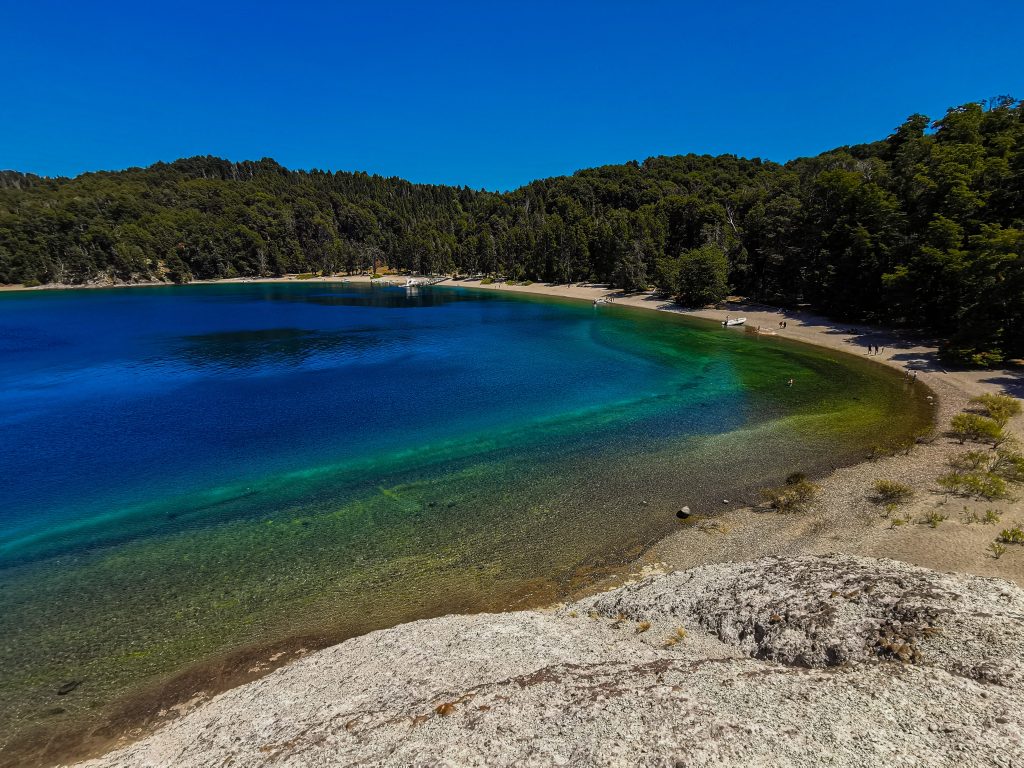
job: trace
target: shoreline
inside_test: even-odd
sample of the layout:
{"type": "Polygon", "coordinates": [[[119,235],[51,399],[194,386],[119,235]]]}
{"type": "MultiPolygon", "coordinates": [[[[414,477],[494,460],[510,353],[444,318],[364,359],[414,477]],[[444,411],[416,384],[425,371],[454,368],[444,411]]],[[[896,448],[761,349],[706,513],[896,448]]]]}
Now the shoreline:
{"type": "MultiPolygon", "coordinates": [[[[511,285],[502,281],[484,284],[478,278],[447,279],[437,286],[518,293],[595,302],[677,314],[720,323],[729,315],[747,317],[746,327],[759,328],[762,335],[780,337],[845,354],[860,355],[875,363],[915,376],[936,398],[935,426],[939,437],[928,445],[917,445],[908,455],[861,461],[832,471],[820,480],[823,501],[814,526],[796,525],[795,518],[807,522],[806,515],[771,515],[770,535],[752,530],[765,521],[765,514],[744,506],[710,511],[711,520],[695,515],[697,526],[712,531],[726,526],[731,532],[709,547],[707,540],[693,553],[693,522],[656,543],[633,565],[633,569],[671,569],[772,554],[820,554],[827,542],[842,544],[841,553],[904,559],[916,565],[1008,578],[1024,586],[1024,562],[1010,566],[1011,558],[996,560],[986,555],[966,557],[964,548],[992,539],[992,526],[974,525],[970,535],[934,537],[940,545],[953,537],[957,546],[921,546],[906,535],[918,526],[904,525],[902,531],[888,531],[888,537],[864,536],[866,526],[879,521],[878,508],[866,501],[872,477],[898,480],[919,489],[918,497],[906,509],[911,515],[957,503],[967,512],[996,507],[1007,513],[1018,512],[1012,501],[982,502],[936,498],[934,480],[947,469],[947,460],[959,447],[941,434],[951,418],[979,394],[1003,392],[1024,400],[1024,371],[1003,369],[950,369],[940,364],[936,342],[914,333],[855,323],[840,323],[814,313],[741,302],[728,303],[726,308],[687,309],[652,293],[628,293],[596,283],[511,285]],[[848,521],[850,508],[857,510],[857,523],[848,521]],[[881,347],[881,353],[869,354],[868,345],[881,347]]],[[[300,278],[293,276],[257,278],[244,277],[193,281],[186,285],[246,283],[371,283],[371,276],[365,275],[300,278]]],[[[0,287],[0,291],[60,290],[174,286],[170,283],[150,282],[119,285],[0,287]]],[[[1007,427],[1018,439],[1024,437],[1024,419],[1018,418],[1007,427]]],[[[603,580],[596,587],[620,582],[603,580]]],[[[750,332],[738,327],[728,332],[750,332]]],[[[397,274],[384,278],[405,279],[397,274]]]]}
{"type": "MultiPolygon", "coordinates": [[[[815,314],[746,303],[730,303],[728,309],[685,309],[650,293],[628,294],[600,285],[481,285],[475,280],[445,281],[447,285],[590,300],[609,299],[616,305],[669,312],[721,323],[727,315],[747,317],[747,325],[760,326],[764,334],[793,340],[847,354],[861,355],[878,364],[915,375],[936,397],[934,441],[916,445],[908,454],[863,460],[831,471],[819,480],[819,498],[809,512],[786,515],[737,506],[701,512],[647,550],[633,565],[633,572],[670,571],[776,555],[794,556],[836,553],[847,555],[891,558],[932,569],[1006,578],[1024,587],[1024,555],[993,558],[985,549],[1002,528],[1024,521],[1024,509],[1014,498],[992,501],[955,497],[939,492],[935,480],[947,471],[950,457],[971,449],[943,435],[951,419],[980,394],[1002,392],[1024,400],[1024,372],[1008,370],[950,369],[939,362],[937,345],[912,333],[853,323],[839,323],[815,314]],[[894,527],[881,506],[870,500],[875,479],[899,481],[916,489],[915,498],[899,510],[909,523],[894,527]],[[997,526],[966,521],[991,509],[1002,518],[997,526]],[[946,517],[935,529],[918,521],[933,512],[946,517]],[[868,344],[880,346],[881,353],[868,354],[868,344]]],[[[1018,439],[1024,438],[1024,417],[1017,417],[1007,427],[1018,439]]],[[[621,580],[608,580],[594,589],[616,587],[621,580]]]]}
{"type": "MultiPolygon", "coordinates": [[[[768,555],[796,555],[829,553],[889,557],[931,568],[1005,578],[1024,586],[1024,555],[1013,552],[997,561],[985,553],[983,541],[991,541],[1001,528],[1024,520],[1024,514],[1013,518],[1013,502],[972,502],[940,500],[930,492],[936,476],[946,470],[946,459],[963,448],[940,436],[933,444],[916,446],[909,455],[862,461],[828,472],[821,480],[821,501],[811,513],[787,515],[760,512],[748,507],[700,510],[676,531],[650,545],[633,562],[624,562],[614,575],[600,577],[563,598],[571,600],[622,584],[642,573],[681,570],[699,565],[751,559],[768,555]],[[912,524],[890,529],[866,494],[874,478],[903,481],[922,489],[908,511],[917,516],[934,507],[980,511],[997,506],[1002,512],[1004,525],[998,527],[963,523],[953,514],[937,529],[912,524]]],[[[448,279],[439,286],[523,293],[588,301],[609,298],[614,305],[677,313],[720,323],[726,314],[746,316],[748,324],[768,328],[773,335],[847,354],[861,354],[878,363],[902,371],[912,370],[937,398],[936,426],[939,431],[977,394],[1005,389],[1019,397],[1024,389],[1024,375],[1014,371],[948,370],[938,363],[936,347],[909,334],[862,326],[855,330],[816,315],[735,303],[728,309],[687,310],[650,294],[624,294],[604,286],[532,284],[525,286],[448,279]],[[866,355],[866,344],[876,344],[884,349],[879,355],[866,355]],[[790,327],[777,329],[783,319],[790,327]]],[[[192,284],[309,282],[316,283],[371,282],[366,275],[343,278],[281,278],[196,281],[192,284]]],[[[140,738],[162,727],[166,721],[158,717],[155,723],[122,733],[93,755],[140,738]]],[[[171,708],[176,714],[193,710],[214,691],[223,691],[245,682],[243,674],[233,685],[204,687],[207,696],[171,708]]],[[[158,287],[168,283],[151,283],[128,286],[67,286],[62,289],[89,288],[158,287]]],[[[1020,417],[1012,427],[1018,436],[1022,433],[1020,417]]],[[[301,651],[282,661],[288,663],[304,655],[301,651]]]]}

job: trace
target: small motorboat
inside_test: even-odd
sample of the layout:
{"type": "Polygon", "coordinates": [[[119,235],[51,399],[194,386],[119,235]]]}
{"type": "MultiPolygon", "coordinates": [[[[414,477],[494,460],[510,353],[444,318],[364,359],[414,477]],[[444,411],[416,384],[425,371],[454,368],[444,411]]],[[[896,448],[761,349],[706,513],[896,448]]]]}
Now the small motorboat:
{"type": "Polygon", "coordinates": [[[727,319],[722,322],[723,327],[739,326],[743,325],[746,321],[746,317],[741,317],[739,318],[735,318],[727,319]]]}

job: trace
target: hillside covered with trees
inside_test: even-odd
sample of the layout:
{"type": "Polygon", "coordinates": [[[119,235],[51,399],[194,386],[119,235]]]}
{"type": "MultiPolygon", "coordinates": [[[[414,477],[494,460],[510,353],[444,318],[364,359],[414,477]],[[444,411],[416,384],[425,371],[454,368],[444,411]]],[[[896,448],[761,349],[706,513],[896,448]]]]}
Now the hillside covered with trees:
{"type": "Polygon", "coordinates": [[[201,156],[146,168],[54,179],[0,171],[0,283],[66,283],[189,279],[362,270],[377,260],[393,268],[429,273],[494,273],[513,279],[608,282],[628,290],[657,285],[688,305],[712,302],[731,292],[776,305],[805,305],[834,317],[922,328],[948,338],[948,356],[987,365],[1024,354],[1024,103],[1004,97],[952,108],[938,121],[914,114],[885,139],[780,164],[730,156],[676,156],[582,170],[570,176],[548,178],[502,194],[353,173],[287,170],[270,159],[237,163],[201,156]]]}

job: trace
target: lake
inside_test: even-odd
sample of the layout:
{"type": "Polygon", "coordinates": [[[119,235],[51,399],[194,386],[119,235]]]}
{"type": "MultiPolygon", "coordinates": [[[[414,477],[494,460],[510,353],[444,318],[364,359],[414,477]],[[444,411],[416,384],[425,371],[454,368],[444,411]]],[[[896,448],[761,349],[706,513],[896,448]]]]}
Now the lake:
{"type": "Polygon", "coordinates": [[[97,745],[175,699],[252,677],[299,652],[395,623],[451,612],[499,610],[549,602],[621,567],[680,524],[673,513],[685,503],[700,515],[723,509],[722,499],[749,501],[796,470],[812,475],[861,458],[871,446],[911,434],[930,423],[923,388],[911,388],[899,374],[869,361],[666,313],[509,293],[446,287],[408,289],[337,283],[249,283],[0,293],[0,475],[3,479],[0,539],[0,743],[7,755],[58,754],[83,743],[97,745]]]}

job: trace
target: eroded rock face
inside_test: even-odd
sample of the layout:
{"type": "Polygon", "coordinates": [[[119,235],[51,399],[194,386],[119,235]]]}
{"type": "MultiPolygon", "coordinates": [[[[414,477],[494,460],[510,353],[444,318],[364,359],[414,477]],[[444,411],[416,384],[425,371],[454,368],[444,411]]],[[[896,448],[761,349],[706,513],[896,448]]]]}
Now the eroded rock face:
{"type": "Polygon", "coordinates": [[[444,617],[373,633],[311,655],[260,680],[225,693],[141,741],[92,762],[89,766],[339,766],[474,766],[621,765],[625,766],[1024,765],[1024,706],[1018,668],[1024,661],[1024,592],[1006,582],[937,573],[891,561],[832,556],[771,559],[707,567],[648,579],[555,611],[444,617]]]}
{"type": "Polygon", "coordinates": [[[769,558],[747,563],[707,566],[646,580],[589,600],[588,607],[607,616],[625,615],[630,617],[673,616],[690,626],[696,624],[752,657],[793,665],[820,668],[886,658],[938,666],[954,674],[1009,684],[1021,684],[1021,663],[1024,659],[1024,592],[1003,580],[939,573],[893,561],[833,555],[817,557],[769,558]]]}

